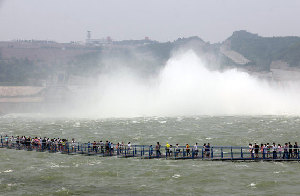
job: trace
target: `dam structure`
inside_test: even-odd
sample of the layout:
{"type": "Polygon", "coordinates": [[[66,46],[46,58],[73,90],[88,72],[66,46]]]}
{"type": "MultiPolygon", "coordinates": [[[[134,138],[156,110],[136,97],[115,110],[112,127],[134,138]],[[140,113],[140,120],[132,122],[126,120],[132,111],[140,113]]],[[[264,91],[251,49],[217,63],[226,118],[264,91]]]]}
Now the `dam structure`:
{"type": "Polygon", "coordinates": [[[300,157],[299,148],[293,148],[293,151],[285,151],[275,152],[265,151],[257,153],[251,152],[248,147],[238,146],[209,146],[209,148],[202,146],[192,146],[188,148],[185,146],[181,146],[177,145],[168,147],[162,146],[160,148],[150,145],[110,145],[109,149],[105,144],[93,143],[69,142],[66,140],[60,143],[58,142],[42,143],[38,144],[31,141],[28,142],[14,139],[14,140],[1,136],[0,148],[5,148],[19,150],[54,153],[60,153],[70,155],[80,155],[93,156],[108,157],[129,158],[152,159],[166,159],[177,160],[194,159],[210,161],[246,161],[250,162],[257,161],[300,161],[300,157]]]}

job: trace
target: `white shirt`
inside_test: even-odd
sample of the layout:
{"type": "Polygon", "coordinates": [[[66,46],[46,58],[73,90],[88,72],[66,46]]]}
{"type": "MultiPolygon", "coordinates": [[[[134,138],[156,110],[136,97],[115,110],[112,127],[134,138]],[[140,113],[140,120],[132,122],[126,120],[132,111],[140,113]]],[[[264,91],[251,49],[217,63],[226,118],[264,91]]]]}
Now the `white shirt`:
{"type": "Polygon", "coordinates": [[[197,150],[198,146],[197,148],[197,145],[194,145],[194,150],[197,150]]]}
{"type": "Polygon", "coordinates": [[[253,146],[250,146],[249,144],[249,152],[252,153],[253,151],[253,146]]]}

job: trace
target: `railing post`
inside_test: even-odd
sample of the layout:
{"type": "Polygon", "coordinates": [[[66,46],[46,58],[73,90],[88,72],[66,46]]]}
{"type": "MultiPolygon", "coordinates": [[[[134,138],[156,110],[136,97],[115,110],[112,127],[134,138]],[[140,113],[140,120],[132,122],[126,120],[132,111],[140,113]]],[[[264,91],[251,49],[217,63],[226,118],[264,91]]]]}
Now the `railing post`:
{"type": "Polygon", "coordinates": [[[241,157],[243,160],[243,151],[241,146],[241,157]]]}
{"type": "Polygon", "coordinates": [[[143,148],[141,146],[140,148],[140,156],[142,157],[143,152],[143,148]]]}
{"type": "Polygon", "coordinates": [[[176,156],[177,151],[174,147],[174,153],[173,154],[175,160],[176,156]]]}
{"type": "Polygon", "coordinates": [[[145,154],[145,147],[143,145],[143,157],[145,154]]]}
{"type": "Polygon", "coordinates": [[[221,159],[223,159],[223,147],[221,147],[221,159]]]}
{"type": "Polygon", "coordinates": [[[168,154],[166,149],[165,152],[165,159],[166,157],[166,160],[168,155],[166,154],[168,154]]]}
{"type": "Polygon", "coordinates": [[[135,146],[133,150],[132,149],[133,153],[133,158],[135,156],[135,152],[136,148],[135,146]]]}
{"type": "Polygon", "coordinates": [[[233,154],[232,145],[231,148],[231,159],[233,159],[233,154]]]}
{"type": "Polygon", "coordinates": [[[192,151],[192,159],[194,159],[195,152],[193,148],[192,151]]]}

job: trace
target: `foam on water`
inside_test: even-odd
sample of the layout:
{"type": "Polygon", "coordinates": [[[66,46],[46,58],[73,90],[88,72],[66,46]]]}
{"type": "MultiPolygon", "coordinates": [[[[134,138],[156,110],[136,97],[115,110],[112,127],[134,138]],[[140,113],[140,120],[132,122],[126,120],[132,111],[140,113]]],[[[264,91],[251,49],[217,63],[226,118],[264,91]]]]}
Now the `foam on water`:
{"type": "Polygon", "coordinates": [[[256,184],[255,183],[251,183],[249,186],[253,188],[256,188],[256,184]]]}
{"type": "Polygon", "coordinates": [[[174,178],[178,178],[182,176],[179,174],[175,174],[171,177],[174,178]]]}
{"type": "Polygon", "coordinates": [[[5,173],[9,173],[14,171],[10,169],[8,170],[2,171],[5,173]]]}
{"type": "MultiPolygon", "coordinates": [[[[266,194],[275,195],[297,195],[300,190],[299,186],[290,183],[296,182],[300,174],[300,163],[263,163],[259,162],[247,163],[218,162],[191,160],[169,160],[161,159],[157,160],[129,159],[113,157],[85,156],[68,155],[47,153],[31,151],[21,151],[0,148],[0,187],[2,195],[21,195],[25,193],[30,195],[42,192],[49,195],[67,194],[82,195],[190,195],[260,195],[266,194]],[[16,184],[12,187],[8,188],[8,184],[16,184]]],[[[121,141],[147,145],[159,142],[164,146],[166,142],[173,145],[177,144],[182,145],[188,143],[192,145],[196,142],[200,145],[209,142],[213,145],[243,146],[253,141],[282,143],[291,140],[299,141],[298,135],[300,127],[299,117],[265,116],[233,116],[215,117],[199,116],[198,118],[190,117],[182,117],[181,121],[177,121],[177,117],[171,118],[146,118],[150,121],[144,121],[140,118],[128,119],[110,119],[96,121],[87,119],[23,119],[13,120],[5,118],[0,118],[1,129],[12,131],[12,135],[37,135],[62,138],[60,127],[64,127],[65,135],[68,139],[75,137],[76,141],[88,141],[92,138],[98,140],[108,140],[115,143],[121,141]],[[76,122],[80,122],[81,128],[72,127],[76,122]],[[164,125],[158,122],[162,120],[168,121],[164,125]],[[226,126],[223,122],[235,122],[226,126]],[[136,124],[130,122],[134,120],[142,123],[136,124]],[[248,129],[257,130],[248,134],[248,129]],[[280,123],[284,120],[288,123],[280,123]],[[24,130],[25,123],[27,128],[24,130]]]]}

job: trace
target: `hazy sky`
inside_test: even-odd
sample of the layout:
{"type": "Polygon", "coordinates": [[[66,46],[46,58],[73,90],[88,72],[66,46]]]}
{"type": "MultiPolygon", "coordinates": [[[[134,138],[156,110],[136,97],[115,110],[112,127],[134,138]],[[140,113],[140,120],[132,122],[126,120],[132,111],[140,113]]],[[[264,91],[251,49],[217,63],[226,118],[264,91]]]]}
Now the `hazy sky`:
{"type": "Polygon", "coordinates": [[[82,41],[86,39],[86,30],[92,31],[92,38],[99,38],[110,36],[115,40],[132,39],[142,39],[146,36],[159,41],[171,41],[180,37],[185,37],[197,35],[206,41],[215,42],[222,41],[231,35],[233,31],[242,29],[265,36],[282,36],[291,35],[300,36],[300,27],[299,23],[300,13],[300,0],[294,0],[181,0],[0,0],[0,40],[25,39],[42,39],[53,40],[61,42],[78,41],[82,41]]]}

